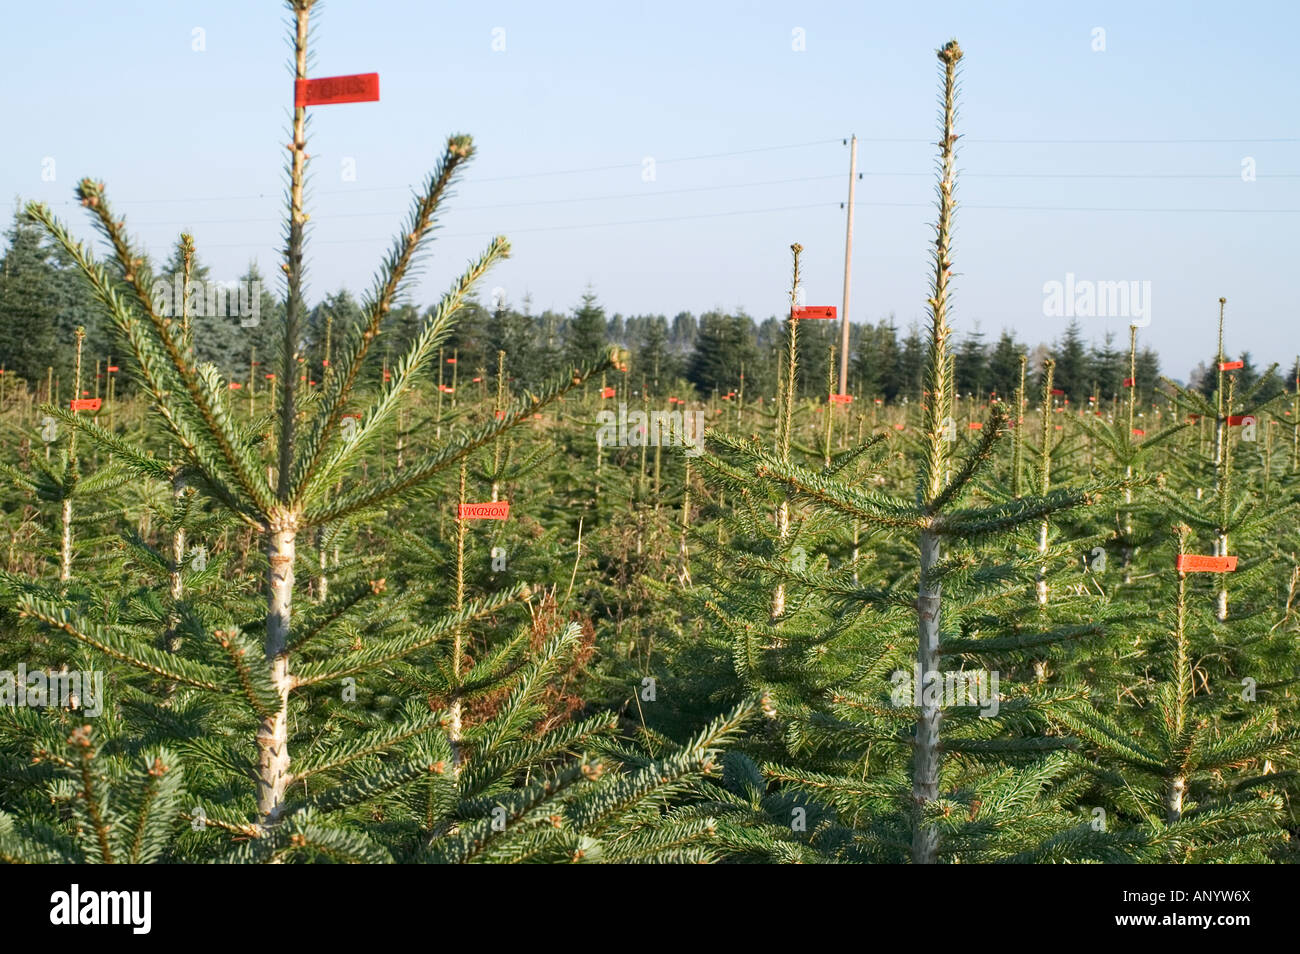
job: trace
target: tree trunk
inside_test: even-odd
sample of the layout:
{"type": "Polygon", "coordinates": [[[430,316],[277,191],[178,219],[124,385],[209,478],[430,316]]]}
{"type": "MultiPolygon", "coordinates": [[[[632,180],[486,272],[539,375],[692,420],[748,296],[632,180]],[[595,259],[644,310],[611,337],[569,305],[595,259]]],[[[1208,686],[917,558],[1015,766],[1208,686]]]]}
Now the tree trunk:
{"type": "Polygon", "coordinates": [[[279,691],[280,705],[276,712],[263,718],[257,736],[259,755],[258,782],[258,811],[260,824],[274,823],[278,818],[290,780],[287,729],[287,705],[290,686],[287,649],[290,631],[296,542],[293,521],[286,520],[269,531],[267,549],[269,561],[265,651],[273,682],[279,691]]]}
{"type": "Polygon", "coordinates": [[[68,582],[71,578],[72,552],[72,502],[70,498],[64,498],[62,502],[61,519],[60,575],[60,582],[68,582]]]}
{"type": "MultiPolygon", "coordinates": [[[[1217,597],[1216,614],[1218,622],[1226,622],[1228,617],[1228,602],[1227,577],[1224,573],[1217,597]]],[[[1216,544],[1217,556],[1228,556],[1228,538],[1226,533],[1218,535],[1216,544]]]]}
{"type": "Polygon", "coordinates": [[[1167,823],[1172,824],[1178,822],[1181,818],[1184,796],[1186,788],[1186,779],[1180,776],[1176,776],[1170,780],[1166,797],[1167,823]]]}
{"type": "MultiPolygon", "coordinates": [[[[1045,606],[1048,601],[1048,590],[1046,577],[1047,567],[1045,563],[1039,566],[1036,581],[1036,596],[1038,604],[1045,606]]],[[[1038,539],[1038,552],[1041,556],[1045,556],[1048,548],[1049,524],[1047,520],[1043,520],[1040,525],[1038,539]]]]}
{"type": "Polygon", "coordinates": [[[937,534],[925,530],[920,536],[920,561],[921,575],[917,599],[918,622],[918,674],[921,684],[914,686],[914,692],[921,692],[921,703],[915,730],[912,774],[915,813],[912,861],[917,864],[935,863],[938,843],[938,832],[921,821],[926,804],[937,800],[939,791],[941,706],[936,702],[927,700],[922,688],[928,675],[938,671],[941,597],[941,584],[929,581],[929,575],[940,559],[940,540],[937,534]]]}
{"type": "MultiPolygon", "coordinates": [[[[779,544],[783,551],[790,532],[790,508],[789,501],[785,500],[779,505],[776,512],[776,520],[779,544]]],[[[774,623],[781,619],[785,613],[785,591],[784,582],[777,584],[772,593],[770,608],[770,621],[774,623]]]]}

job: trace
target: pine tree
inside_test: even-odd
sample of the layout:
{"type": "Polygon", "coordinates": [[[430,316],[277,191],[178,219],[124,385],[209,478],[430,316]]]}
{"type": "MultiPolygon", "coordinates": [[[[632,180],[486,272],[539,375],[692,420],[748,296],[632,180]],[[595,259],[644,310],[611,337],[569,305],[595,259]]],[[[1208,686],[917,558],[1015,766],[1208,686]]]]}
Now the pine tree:
{"type": "Polygon", "coordinates": [[[974,394],[977,398],[986,395],[989,389],[989,357],[983,340],[984,336],[977,328],[965,335],[955,354],[955,383],[958,393],[974,394]]]}
{"type": "Polygon", "coordinates": [[[739,387],[742,366],[750,369],[748,377],[753,378],[757,357],[753,339],[753,322],[745,315],[734,316],[714,311],[703,314],[700,319],[699,329],[687,369],[687,377],[702,393],[710,393],[715,390],[722,394],[739,387]]]}
{"type": "Polygon", "coordinates": [[[1052,346],[1052,356],[1055,362],[1055,376],[1056,386],[1076,405],[1084,402],[1089,394],[1088,369],[1087,353],[1077,319],[1072,319],[1059,340],[1052,346]]]}
{"type": "Polygon", "coordinates": [[[678,363],[669,350],[669,337],[667,321],[663,315],[646,316],[640,333],[637,338],[633,359],[635,366],[646,370],[649,375],[649,380],[659,394],[660,381],[666,382],[676,378],[679,373],[678,363]]]}
{"type": "MultiPolygon", "coordinates": [[[[702,537],[711,557],[692,602],[706,620],[688,628],[666,662],[665,684],[686,683],[686,703],[665,718],[699,719],[701,698],[721,707],[759,693],[767,726],[730,758],[713,809],[724,813],[725,838],[743,855],[787,859],[974,861],[1000,858],[1085,828],[1067,802],[1079,778],[1066,753],[1072,741],[1053,732],[1046,715],[1060,698],[1057,689],[1015,679],[1025,657],[1063,648],[1104,631],[1083,612],[1046,614],[1027,595],[1041,555],[1017,556],[1010,545],[1022,531],[1099,499],[1102,486],[1011,497],[985,478],[1009,419],[1003,405],[995,403],[976,440],[956,440],[948,305],[950,294],[955,175],[955,88],[960,49],[954,41],[939,51],[944,91],[939,193],[922,410],[914,498],[875,490],[892,468],[878,435],[834,457],[830,464],[792,442],[796,348],[789,345],[773,444],[714,432],[697,465],[706,484],[725,492],[736,513],[716,542],[702,537]],[[851,525],[863,527],[869,555],[859,559],[851,525]]],[[[1097,846],[1085,838],[1076,858],[1097,846]]]]}
{"type": "MultiPolygon", "coordinates": [[[[1204,616],[1189,604],[1188,573],[1168,568],[1163,575],[1177,575],[1171,607],[1162,617],[1163,631],[1141,627],[1145,678],[1119,722],[1080,702],[1063,707],[1056,713],[1066,726],[1092,745],[1095,757],[1080,762],[1095,779],[1104,804],[1093,814],[1106,834],[1102,860],[1180,863],[1267,861],[1269,850],[1287,839],[1280,822],[1283,799],[1293,785],[1290,777],[1270,775],[1268,758],[1288,751],[1300,737],[1295,730],[1279,731],[1276,710],[1253,703],[1253,693],[1236,691],[1231,677],[1216,679],[1198,663],[1216,644],[1211,628],[1197,622],[1204,616]]],[[[1189,553],[1190,527],[1175,527],[1178,557],[1189,553]]],[[[1063,840],[1044,851],[1023,854],[1017,861],[1045,861],[1062,846],[1063,840]]]]}
{"type": "Polygon", "coordinates": [[[1007,398],[1016,393],[1019,383],[1021,357],[1026,354],[1026,349],[1018,342],[1010,331],[1004,329],[989,355],[989,388],[998,395],[1007,398]]]}
{"type": "Polygon", "coordinates": [[[583,294],[581,304],[575,311],[567,331],[566,350],[567,358],[574,367],[586,367],[598,360],[605,350],[606,332],[606,324],[605,315],[593,291],[589,290],[583,294]]]}
{"type": "Polygon", "coordinates": [[[79,327],[85,331],[87,355],[103,355],[109,352],[108,338],[86,314],[88,298],[79,282],[70,274],[69,263],[62,249],[48,246],[38,225],[20,211],[16,213],[6,237],[8,246],[0,263],[0,350],[6,374],[19,376],[32,383],[45,382],[48,371],[65,381],[70,380],[73,369],[72,349],[68,347],[79,327]]]}

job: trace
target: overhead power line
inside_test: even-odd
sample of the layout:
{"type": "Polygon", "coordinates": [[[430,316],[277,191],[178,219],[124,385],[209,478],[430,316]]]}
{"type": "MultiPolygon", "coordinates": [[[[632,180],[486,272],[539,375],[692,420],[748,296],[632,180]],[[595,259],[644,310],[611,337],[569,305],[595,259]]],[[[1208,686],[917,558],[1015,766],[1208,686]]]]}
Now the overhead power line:
{"type": "MultiPolygon", "coordinates": [[[[440,238],[474,238],[494,236],[500,234],[510,235],[656,224],[672,222],[817,209],[836,209],[843,204],[837,201],[825,201],[816,203],[648,218],[548,226],[497,229],[477,232],[443,233],[440,238]]],[[[1058,206],[1027,206],[984,204],[961,204],[962,209],[1002,211],[1090,213],[1177,214],[1300,214],[1300,208],[1268,209],[1195,208],[1190,207],[1140,208],[1058,206]]],[[[341,239],[313,239],[311,244],[356,244],[392,241],[391,235],[341,239]]],[[[856,201],[855,206],[891,208],[932,208],[934,203],[856,201]]],[[[204,248],[248,247],[248,243],[231,243],[211,244],[205,243],[204,248]]]]}
{"type": "MultiPolygon", "coordinates": [[[[836,174],[829,174],[671,189],[659,189],[467,206],[456,206],[455,212],[468,212],[541,206],[561,206],[576,203],[638,199],[813,182],[841,178],[836,174]]],[[[1240,180],[1240,175],[1231,174],[1158,173],[959,173],[962,179],[1033,179],[1240,180]]],[[[132,226],[164,226],[181,227],[218,224],[255,224],[281,221],[280,217],[266,218],[235,217],[219,219],[139,220],[132,222],[132,226]]],[[[1213,209],[1207,208],[1167,209],[1012,206],[968,206],[968,208],[1005,208],[1042,209],[1046,211],[1191,211],[1199,212],[1230,211],[1284,211],[1288,210],[1213,209]]],[[[406,209],[393,209],[361,212],[337,212],[329,214],[331,219],[363,218],[389,218],[402,215],[406,209]]],[[[874,177],[931,177],[933,172],[899,172],[865,171],[860,175],[874,177]]],[[[1283,179],[1300,179],[1300,173],[1263,174],[1256,178],[1283,179]]],[[[869,203],[910,207],[911,203],[869,203]]]]}
{"type": "MultiPolygon", "coordinates": [[[[1094,145],[1274,143],[1297,143],[1300,138],[1260,138],[1072,139],[994,139],[962,138],[963,143],[987,144],[1094,145]]],[[[963,173],[966,178],[1113,178],[1190,179],[1237,178],[1232,174],[1191,173],[983,173],[963,173]]],[[[655,159],[656,166],[733,157],[848,142],[846,138],[839,137],[794,143],[655,159]]],[[[469,176],[467,181],[478,183],[510,181],[642,168],[642,160],[630,162],[483,177],[469,176]]],[[[281,199],[281,194],[277,191],[209,196],[157,197],[117,200],[122,203],[136,205],[183,202],[236,201],[272,198],[281,199]]],[[[382,192],[411,192],[412,185],[401,185],[345,188],[313,191],[317,195],[346,195],[382,192]]],[[[859,142],[931,144],[930,138],[859,137],[859,142]]],[[[863,176],[890,177],[932,176],[933,172],[921,171],[885,172],[863,172],[863,176]]],[[[1257,178],[1300,178],[1300,173],[1261,174],[1257,178]]]]}

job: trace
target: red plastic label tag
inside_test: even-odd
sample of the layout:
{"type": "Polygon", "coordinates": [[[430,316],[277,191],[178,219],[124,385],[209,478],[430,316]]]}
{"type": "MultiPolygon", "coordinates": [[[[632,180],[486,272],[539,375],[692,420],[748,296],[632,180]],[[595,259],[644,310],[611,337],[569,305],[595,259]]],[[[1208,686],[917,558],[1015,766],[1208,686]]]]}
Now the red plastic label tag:
{"type": "Polygon", "coordinates": [[[315,79],[295,80],[294,107],[301,107],[341,103],[379,101],[379,73],[368,73],[315,79]]]}
{"type": "Polygon", "coordinates": [[[82,410],[97,411],[101,408],[102,400],[99,398],[91,399],[73,399],[71,402],[71,409],[73,412],[82,410]]]}
{"type": "Polygon", "coordinates": [[[837,311],[836,306],[805,306],[801,307],[792,308],[791,313],[791,317],[795,319],[835,319],[837,315],[837,311]]]}
{"type": "Polygon", "coordinates": [[[464,520],[488,519],[503,520],[507,519],[509,514],[509,502],[487,502],[483,503],[461,504],[458,509],[458,518],[464,520]]]}

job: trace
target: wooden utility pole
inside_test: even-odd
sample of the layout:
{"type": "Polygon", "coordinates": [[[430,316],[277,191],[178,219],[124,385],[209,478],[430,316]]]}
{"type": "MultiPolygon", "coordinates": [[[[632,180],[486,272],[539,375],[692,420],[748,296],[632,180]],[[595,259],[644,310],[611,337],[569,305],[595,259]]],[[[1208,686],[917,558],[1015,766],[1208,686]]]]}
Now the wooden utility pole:
{"type": "Polygon", "coordinates": [[[847,394],[848,366],[850,343],[850,295],[854,210],[855,196],[857,148],[856,135],[852,135],[850,147],[850,176],[847,209],[843,295],[841,318],[841,332],[838,394],[843,395],[847,394]]]}

